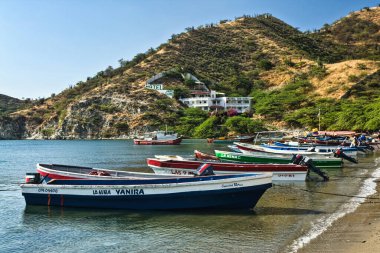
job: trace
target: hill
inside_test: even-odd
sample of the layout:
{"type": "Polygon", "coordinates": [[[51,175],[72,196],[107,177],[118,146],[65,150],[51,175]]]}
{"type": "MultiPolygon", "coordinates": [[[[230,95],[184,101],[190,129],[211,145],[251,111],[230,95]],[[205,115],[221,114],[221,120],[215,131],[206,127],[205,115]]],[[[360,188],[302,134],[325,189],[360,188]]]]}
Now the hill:
{"type": "Polygon", "coordinates": [[[22,107],[25,106],[26,102],[22,100],[1,94],[0,95],[0,115],[4,114],[3,115],[11,113],[16,111],[22,107]]]}
{"type": "Polygon", "coordinates": [[[320,38],[331,43],[335,43],[336,50],[345,53],[346,58],[364,58],[376,60],[380,60],[380,50],[379,46],[380,40],[380,7],[374,7],[370,8],[366,7],[359,11],[353,12],[347,16],[335,22],[331,25],[325,24],[323,28],[318,32],[315,35],[320,38]]]}
{"type": "MultiPolygon", "coordinates": [[[[172,36],[168,41],[157,48],[135,56],[131,61],[120,60],[120,67],[115,69],[110,67],[65,90],[56,96],[41,100],[28,108],[13,113],[9,119],[3,121],[3,130],[14,121],[23,122],[22,133],[17,135],[23,138],[107,138],[131,136],[138,131],[157,128],[167,125],[175,127],[187,117],[185,108],[176,100],[144,87],[146,82],[150,77],[161,72],[170,70],[172,74],[171,79],[166,82],[178,94],[191,87],[192,83],[180,78],[181,73],[190,73],[196,76],[210,88],[226,93],[231,96],[252,96],[254,100],[253,110],[255,118],[259,118],[268,126],[272,125],[302,127],[312,127],[316,125],[313,114],[318,106],[323,105],[338,114],[343,111],[341,102],[359,100],[372,92],[378,79],[379,64],[376,59],[379,48],[377,37],[370,34],[370,40],[366,41],[364,35],[358,35],[360,29],[344,30],[341,25],[352,22],[350,16],[376,24],[379,16],[378,7],[369,11],[365,10],[342,19],[330,26],[328,31],[326,27],[315,33],[303,33],[269,14],[253,16],[243,16],[232,21],[224,20],[217,24],[186,28],[186,32],[172,36]],[[341,39],[341,32],[354,38],[349,45],[341,39]],[[371,43],[370,49],[360,53],[363,43],[371,43]],[[366,87],[366,93],[358,92],[358,87],[366,87]],[[351,50],[351,46],[356,46],[355,50],[351,50]]],[[[326,128],[331,126],[340,127],[327,119],[322,126],[326,128]]],[[[374,98],[366,103],[375,103],[374,98]]],[[[201,124],[200,120],[192,124],[201,124]]]]}

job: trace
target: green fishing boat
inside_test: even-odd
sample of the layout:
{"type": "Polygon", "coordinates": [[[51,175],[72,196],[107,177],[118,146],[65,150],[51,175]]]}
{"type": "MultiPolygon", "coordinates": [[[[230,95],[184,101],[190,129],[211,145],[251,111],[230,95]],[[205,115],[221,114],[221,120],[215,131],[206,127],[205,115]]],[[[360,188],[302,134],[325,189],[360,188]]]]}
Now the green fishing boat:
{"type": "MultiPolygon", "coordinates": [[[[291,157],[270,156],[266,155],[250,155],[241,153],[229,152],[225,151],[215,150],[215,154],[220,160],[225,161],[247,163],[252,163],[265,164],[269,163],[280,164],[285,164],[292,163],[291,157]]],[[[315,166],[323,168],[340,168],[343,166],[343,162],[341,158],[313,158],[313,162],[315,166]]]]}

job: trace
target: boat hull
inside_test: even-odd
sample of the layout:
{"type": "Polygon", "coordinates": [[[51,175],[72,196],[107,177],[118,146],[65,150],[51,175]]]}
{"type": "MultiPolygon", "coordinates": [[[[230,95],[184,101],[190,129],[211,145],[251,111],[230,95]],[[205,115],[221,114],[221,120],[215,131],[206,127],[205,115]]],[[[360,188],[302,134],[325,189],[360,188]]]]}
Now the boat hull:
{"type": "Polygon", "coordinates": [[[171,140],[148,140],[138,139],[134,139],[134,144],[137,145],[179,145],[181,143],[182,139],[182,137],[171,140]]]}
{"type": "Polygon", "coordinates": [[[306,166],[290,164],[242,164],[210,162],[190,161],[180,161],[170,160],[166,161],[157,159],[149,159],[148,157],[147,162],[148,166],[157,174],[162,175],[174,174],[175,175],[193,175],[197,168],[203,163],[207,163],[213,166],[213,170],[216,175],[225,174],[259,173],[273,173],[273,181],[305,181],[308,170],[306,166]]]}
{"type": "Polygon", "coordinates": [[[287,155],[298,154],[305,155],[313,157],[318,156],[323,156],[325,157],[334,155],[333,152],[314,152],[295,150],[280,150],[268,148],[264,146],[245,144],[247,143],[234,143],[243,153],[254,152],[262,152],[274,154],[283,154],[287,155]]]}
{"type": "MultiPolygon", "coordinates": [[[[260,156],[256,155],[246,155],[241,153],[229,152],[215,150],[216,157],[218,157],[221,161],[236,162],[245,163],[268,164],[272,163],[275,164],[287,164],[292,163],[290,156],[286,158],[271,156],[264,155],[260,156]]],[[[313,158],[313,164],[318,167],[325,168],[340,168],[344,165],[342,159],[336,158],[313,158]]]]}
{"type": "MultiPolygon", "coordinates": [[[[351,156],[356,156],[357,154],[357,148],[344,147],[334,146],[316,146],[315,148],[317,152],[324,153],[330,153],[334,152],[338,149],[341,148],[344,153],[351,156]]],[[[297,152],[307,152],[310,147],[305,147],[299,146],[297,147],[293,146],[274,144],[276,145],[270,145],[262,144],[261,146],[265,148],[267,148],[275,150],[279,150],[297,152]]]]}
{"type": "Polygon", "coordinates": [[[98,180],[121,180],[144,179],[158,179],[157,175],[150,173],[133,172],[113,170],[101,169],[97,169],[88,167],[76,166],[65,165],[51,164],[37,164],[37,171],[42,177],[44,182],[48,182],[51,180],[71,180],[75,179],[98,180]],[[98,173],[91,173],[96,172],[98,173]]]}
{"type": "Polygon", "coordinates": [[[73,207],[143,210],[162,210],[185,209],[209,209],[216,208],[220,209],[253,208],[267,189],[271,187],[271,175],[251,175],[253,174],[242,177],[238,175],[229,176],[224,179],[219,179],[207,177],[197,178],[188,178],[187,182],[182,183],[168,182],[164,183],[160,182],[155,183],[132,185],[124,184],[122,180],[105,181],[83,180],[59,180],[54,184],[25,184],[21,185],[23,195],[27,205],[39,205],[73,207]]]}

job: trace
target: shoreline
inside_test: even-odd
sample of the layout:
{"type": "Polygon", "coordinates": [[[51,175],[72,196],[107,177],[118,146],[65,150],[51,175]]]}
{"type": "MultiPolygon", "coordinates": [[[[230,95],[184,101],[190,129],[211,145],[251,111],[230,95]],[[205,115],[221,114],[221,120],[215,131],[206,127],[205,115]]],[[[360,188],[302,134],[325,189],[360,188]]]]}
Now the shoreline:
{"type": "Polygon", "coordinates": [[[366,198],[364,202],[360,204],[356,210],[335,221],[330,227],[319,236],[304,247],[298,250],[297,252],[304,253],[313,253],[317,252],[321,253],[332,252],[343,252],[347,253],[366,252],[380,252],[380,180],[378,179],[374,181],[376,184],[376,193],[366,198]]]}

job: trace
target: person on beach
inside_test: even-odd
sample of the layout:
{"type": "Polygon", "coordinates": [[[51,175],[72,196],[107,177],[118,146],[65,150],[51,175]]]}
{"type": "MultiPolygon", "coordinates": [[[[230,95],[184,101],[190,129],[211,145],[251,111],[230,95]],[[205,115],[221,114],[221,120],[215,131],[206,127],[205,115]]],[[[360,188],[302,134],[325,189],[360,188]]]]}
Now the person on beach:
{"type": "Polygon", "coordinates": [[[358,138],[355,136],[354,136],[352,141],[350,147],[354,147],[358,146],[358,138]]]}
{"type": "Polygon", "coordinates": [[[359,144],[364,144],[366,141],[366,136],[363,134],[358,138],[359,144]]]}

